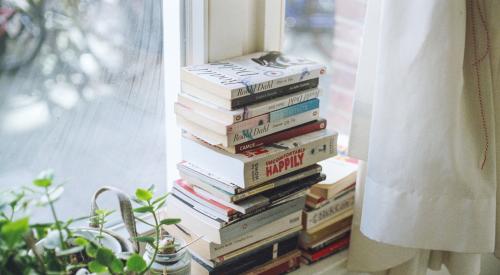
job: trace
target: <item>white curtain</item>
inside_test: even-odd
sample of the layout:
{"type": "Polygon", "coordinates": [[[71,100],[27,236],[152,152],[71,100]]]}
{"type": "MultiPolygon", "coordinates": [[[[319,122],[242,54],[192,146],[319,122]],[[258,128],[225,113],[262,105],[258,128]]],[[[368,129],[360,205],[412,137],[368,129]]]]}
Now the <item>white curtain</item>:
{"type": "Polygon", "coordinates": [[[349,269],[384,274],[425,274],[427,267],[438,269],[445,263],[452,274],[479,274],[481,253],[492,252],[500,247],[496,234],[499,230],[497,204],[497,174],[500,169],[496,147],[500,139],[500,94],[498,82],[500,78],[500,0],[427,0],[411,1],[389,0],[369,0],[368,4],[362,52],[359,67],[349,150],[351,156],[362,160],[357,184],[358,192],[349,261],[349,269]]]}

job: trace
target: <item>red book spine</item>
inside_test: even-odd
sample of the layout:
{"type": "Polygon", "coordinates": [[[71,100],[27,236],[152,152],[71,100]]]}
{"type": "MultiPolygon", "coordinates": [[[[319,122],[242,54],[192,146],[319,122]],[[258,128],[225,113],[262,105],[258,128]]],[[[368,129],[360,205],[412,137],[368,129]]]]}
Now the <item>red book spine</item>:
{"type": "Polygon", "coordinates": [[[349,245],[350,237],[349,235],[344,238],[340,240],[337,242],[335,242],[328,246],[316,252],[311,255],[311,261],[314,262],[324,257],[332,254],[343,249],[349,245]]]}
{"type": "Polygon", "coordinates": [[[284,140],[288,139],[309,133],[323,129],[325,129],[327,124],[326,120],[322,119],[313,122],[301,125],[273,134],[266,136],[240,144],[235,146],[235,153],[241,153],[258,147],[265,146],[284,140]]]}

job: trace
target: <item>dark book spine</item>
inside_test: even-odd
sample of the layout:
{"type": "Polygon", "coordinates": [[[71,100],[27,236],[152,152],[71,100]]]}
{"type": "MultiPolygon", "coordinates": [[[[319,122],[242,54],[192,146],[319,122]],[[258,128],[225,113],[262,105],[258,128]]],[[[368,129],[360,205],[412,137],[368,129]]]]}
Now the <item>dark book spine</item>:
{"type": "Polygon", "coordinates": [[[298,82],[293,84],[280,87],[260,92],[237,98],[231,100],[231,109],[235,109],[243,107],[247,105],[253,104],[264,101],[296,92],[317,87],[319,83],[319,78],[314,78],[309,80],[298,82]]]}
{"type": "Polygon", "coordinates": [[[267,197],[270,203],[276,201],[292,194],[308,188],[313,185],[326,179],[326,175],[322,174],[318,175],[314,175],[300,180],[295,183],[285,186],[272,190],[266,191],[263,195],[267,197]]]}
{"type": "MultiPolygon", "coordinates": [[[[216,272],[212,274],[240,274],[253,268],[273,260],[274,256],[273,247],[275,243],[260,249],[257,249],[251,252],[238,257],[220,266],[215,267],[215,268],[211,270],[216,272]]],[[[297,235],[278,242],[277,245],[277,257],[284,255],[296,249],[298,245],[298,237],[297,235]]]]}
{"type": "Polygon", "coordinates": [[[326,128],[326,120],[322,120],[324,119],[304,124],[273,134],[260,138],[246,142],[241,144],[235,145],[235,153],[241,153],[258,147],[270,145],[277,142],[295,137],[309,133],[326,128]]]}

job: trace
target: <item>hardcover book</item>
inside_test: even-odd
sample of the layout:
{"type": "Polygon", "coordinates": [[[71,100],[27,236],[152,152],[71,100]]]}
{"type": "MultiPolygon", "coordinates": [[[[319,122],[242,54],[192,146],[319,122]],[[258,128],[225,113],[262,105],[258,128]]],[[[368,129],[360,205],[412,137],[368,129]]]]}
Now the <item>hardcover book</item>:
{"type": "MultiPolygon", "coordinates": [[[[199,65],[195,65],[182,68],[181,73],[181,78],[182,82],[215,95],[218,97],[231,100],[231,109],[257,102],[303,90],[316,87],[319,76],[325,73],[325,67],[315,62],[306,59],[283,55],[279,52],[265,52],[252,54],[222,61],[199,65]],[[312,84],[311,80],[317,80],[312,84]]],[[[191,92],[192,95],[199,96],[196,94],[191,92]]]]}
{"type": "Polygon", "coordinates": [[[321,130],[277,143],[272,146],[262,147],[239,154],[232,154],[215,146],[209,144],[200,139],[186,133],[184,134],[181,142],[183,159],[214,174],[242,188],[248,188],[311,165],[336,155],[336,145],[337,133],[326,130],[321,130]]]}

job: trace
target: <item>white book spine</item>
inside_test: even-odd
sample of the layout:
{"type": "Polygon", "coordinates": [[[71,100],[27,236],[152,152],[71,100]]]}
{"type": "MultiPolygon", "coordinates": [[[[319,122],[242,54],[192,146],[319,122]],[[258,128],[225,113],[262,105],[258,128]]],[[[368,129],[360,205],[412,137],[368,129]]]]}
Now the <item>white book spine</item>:
{"type": "Polygon", "coordinates": [[[349,192],[351,193],[345,195],[338,200],[332,200],[322,207],[305,213],[305,228],[306,230],[320,224],[330,218],[340,213],[345,210],[352,208],[354,204],[354,191],[349,192]]]}
{"type": "Polygon", "coordinates": [[[245,234],[254,230],[277,219],[287,215],[303,208],[305,204],[305,196],[304,196],[288,202],[278,205],[267,210],[221,228],[219,231],[220,233],[220,243],[223,243],[235,238],[241,234],[245,234]]]}
{"type": "Polygon", "coordinates": [[[288,117],[274,122],[269,122],[259,126],[243,130],[228,133],[227,147],[236,145],[265,136],[290,128],[315,120],[319,118],[319,108],[296,115],[288,117]]]}
{"type": "Polygon", "coordinates": [[[279,233],[285,230],[301,225],[301,219],[302,213],[299,211],[288,215],[282,218],[274,220],[273,222],[266,224],[262,226],[257,229],[246,234],[240,235],[238,237],[221,244],[210,243],[210,251],[211,259],[221,256],[251,244],[279,233]]]}
{"type": "Polygon", "coordinates": [[[263,82],[257,83],[245,83],[246,87],[237,88],[231,90],[231,99],[233,99],[250,95],[286,86],[296,84],[300,82],[305,81],[316,78],[319,78],[321,74],[324,69],[318,67],[312,70],[305,70],[301,73],[286,76],[277,78],[263,82]]]}
{"type": "Polygon", "coordinates": [[[271,100],[256,104],[247,106],[243,108],[243,119],[246,119],[258,116],[264,114],[293,105],[301,103],[314,98],[318,98],[320,93],[320,88],[313,88],[303,91],[299,92],[289,95],[281,97],[271,100]]]}

